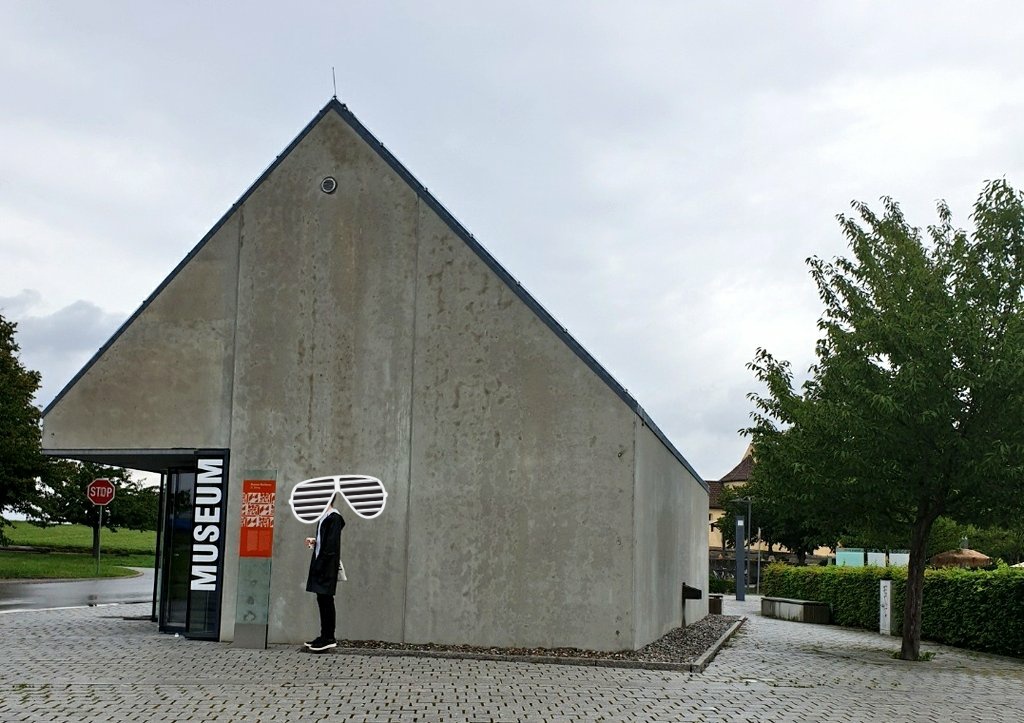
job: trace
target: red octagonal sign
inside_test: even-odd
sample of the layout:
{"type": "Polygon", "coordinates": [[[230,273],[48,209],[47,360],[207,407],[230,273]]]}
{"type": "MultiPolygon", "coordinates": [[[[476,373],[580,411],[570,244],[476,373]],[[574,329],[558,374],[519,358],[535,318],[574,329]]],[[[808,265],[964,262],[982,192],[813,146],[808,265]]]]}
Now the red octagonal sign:
{"type": "Polygon", "coordinates": [[[110,503],[114,499],[115,493],[115,488],[109,479],[99,478],[90,482],[87,488],[87,496],[90,502],[96,505],[104,506],[110,503]]]}

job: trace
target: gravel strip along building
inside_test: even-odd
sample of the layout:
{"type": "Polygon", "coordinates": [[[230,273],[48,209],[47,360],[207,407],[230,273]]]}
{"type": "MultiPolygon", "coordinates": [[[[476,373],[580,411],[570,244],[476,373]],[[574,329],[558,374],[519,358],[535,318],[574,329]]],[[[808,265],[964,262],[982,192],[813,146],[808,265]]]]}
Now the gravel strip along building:
{"type": "Polygon", "coordinates": [[[162,629],[195,638],[296,644],[315,633],[316,605],[304,586],[309,554],[302,541],[314,529],[290,515],[287,500],[298,481],[325,475],[368,475],[384,482],[388,506],[374,519],[361,519],[347,510],[342,555],[348,577],[338,592],[339,637],[403,642],[611,650],[639,648],[678,624],[705,616],[707,601],[681,599],[682,584],[706,589],[708,487],[628,392],[510,275],[341,103],[332,99],[44,411],[44,448],[51,455],[149,470],[163,474],[157,606],[162,629]]]}

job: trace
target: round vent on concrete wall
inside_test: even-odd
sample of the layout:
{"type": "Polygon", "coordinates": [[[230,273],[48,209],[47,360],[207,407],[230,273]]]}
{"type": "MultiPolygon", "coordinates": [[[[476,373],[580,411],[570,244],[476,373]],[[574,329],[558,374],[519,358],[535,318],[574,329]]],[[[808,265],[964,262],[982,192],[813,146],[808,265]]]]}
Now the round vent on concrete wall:
{"type": "Polygon", "coordinates": [[[337,184],[336,179],[330,176],[326,176],[321,182],[320,186],[321,190],[325,193],[330,194],[334,193],[337,188],[337,184]]]}

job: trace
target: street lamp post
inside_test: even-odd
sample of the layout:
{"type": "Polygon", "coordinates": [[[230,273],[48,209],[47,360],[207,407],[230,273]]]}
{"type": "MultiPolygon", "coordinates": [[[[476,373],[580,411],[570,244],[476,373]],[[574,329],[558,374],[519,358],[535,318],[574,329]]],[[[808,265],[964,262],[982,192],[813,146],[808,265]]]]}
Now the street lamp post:
{"type": "Polygon", "coordinates": [[[735,522],[735,536],[736,540],[735,565],[735,596],[737,601],[745,601],[746,576],[745,574],[746,560],[745,547],[739,543],[741,536],[745,538],[745,518],[741,515],[737,515],[735,522]]]}

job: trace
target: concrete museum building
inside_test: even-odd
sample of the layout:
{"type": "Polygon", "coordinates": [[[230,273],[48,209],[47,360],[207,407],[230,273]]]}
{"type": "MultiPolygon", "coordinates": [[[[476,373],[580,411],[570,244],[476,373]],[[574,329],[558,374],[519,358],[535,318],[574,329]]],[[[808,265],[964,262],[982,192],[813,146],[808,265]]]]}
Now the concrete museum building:
{"type": "Polygon", "coordinates": [[[635,649],[708,612],[706,599],[681,601],[682,583],[707,589],[708,487],[627,391],[580,346],[339,101],[332,99],[44,411],[43,449],[50,455],[154,471],[163,474],[157,601],[160,628],[193,637],[228,641],[260,631],[270,643],[299,643],[316,630],[316,601],[304,588],[312,529],[290,513],[287,496],[299,481],[325,475],[362,474],[381,479],[387,491],[386,509],[368,521],[343,508],[342,556],[349,581],[338,584],[338,637],[419,643],[635,649]]]}

